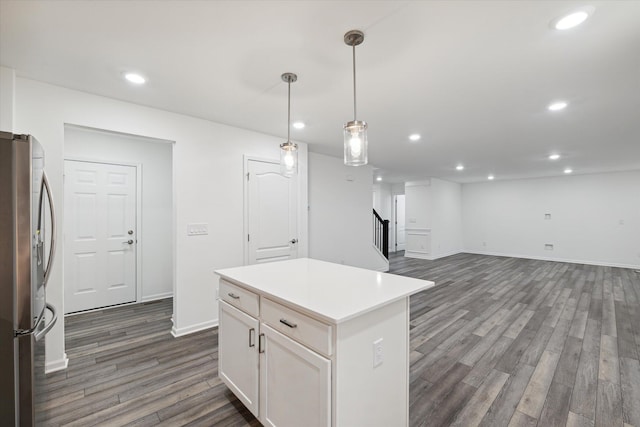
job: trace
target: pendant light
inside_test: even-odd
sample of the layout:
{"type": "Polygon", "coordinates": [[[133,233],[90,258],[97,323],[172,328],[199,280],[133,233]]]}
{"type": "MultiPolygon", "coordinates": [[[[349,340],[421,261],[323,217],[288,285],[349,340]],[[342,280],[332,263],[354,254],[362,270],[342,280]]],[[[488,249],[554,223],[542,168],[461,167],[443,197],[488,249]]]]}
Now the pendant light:
{"type": "Polygon", "coordinates": [[[280,144],[280,164],[281,174],[287,176],[292,176],[297,173],[298,165],[298,146],[290,140],[290,131],[291,127],[290,118],[290,98],[291,100],[290,91],[291,83],[296,82],[297,80],[297,75],[293,73],[284,73],[281,77],[288,85],[288,103],[287,136],[287,142],[280,144]]]}
{"type": "Polygon", "coordinates": [[[368,161],[367,146],[368,148],[367,135],[367,122],[356,120],[356,71],[355,46],[360,45],[364,40],[364,32],[357,30],[350,30],[344,36],[344,40],[347,45],[352,47],[353,53],[353,76],[354,110],[354,120],[347,122],[344,126],[344,164],[350,166],[357,166],[366,165],[368,161]]]}

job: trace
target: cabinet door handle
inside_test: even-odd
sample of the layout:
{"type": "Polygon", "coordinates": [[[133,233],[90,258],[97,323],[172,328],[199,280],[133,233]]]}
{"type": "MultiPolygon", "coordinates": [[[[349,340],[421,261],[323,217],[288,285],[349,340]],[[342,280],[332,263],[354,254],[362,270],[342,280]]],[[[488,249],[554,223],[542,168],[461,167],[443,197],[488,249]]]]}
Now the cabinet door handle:
{"type": "Polygon", "coordinates": [[[228,297],[229,296],[234,299],[238,299],[241,297],[232,293],[228,293],[228,297]]]}
{"type": "Polygon", "coordinates": [[[285,319],[280,319],[280,323],[281,323],[291,328],[297,328],[297,324],[291,322],[285,319]]]}
{"type": "Polygon", "coordinates": [[[264,353],[264,345],[263,343],[264,333],[263,333],[259,335],[258,345],[258,349],[259,353],[264,353]]]}
{"type": "Polygon", "coordinates": [[[249,329],[249,347],[255,347],[255,330],[256,329],[253,328],[249,329]]]}

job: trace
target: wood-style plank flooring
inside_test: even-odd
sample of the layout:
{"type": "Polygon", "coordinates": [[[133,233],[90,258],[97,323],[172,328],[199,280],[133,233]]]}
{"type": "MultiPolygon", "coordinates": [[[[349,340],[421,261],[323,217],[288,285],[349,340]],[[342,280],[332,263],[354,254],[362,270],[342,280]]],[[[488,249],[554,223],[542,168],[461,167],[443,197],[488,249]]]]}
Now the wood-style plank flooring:
{"type": "MultiPolygon", "coordinates": [[[[437,286],[411,298],[410,426],[414,427],[431,426],[640,426],[640,274],[628,269],[465,254],[460,254],[434,261],[417,260],[391,255],[391,273],[436,281],[437,286]]],[[[107,426],[135,425],[252,426],[260,425],[217,378],[217,328],[175,339],[170,335],[172,300],[163,301],[78,315],[66,319],[66,348],[70,361],[68,370],[48,375],[42,425],[107,426]]]]}

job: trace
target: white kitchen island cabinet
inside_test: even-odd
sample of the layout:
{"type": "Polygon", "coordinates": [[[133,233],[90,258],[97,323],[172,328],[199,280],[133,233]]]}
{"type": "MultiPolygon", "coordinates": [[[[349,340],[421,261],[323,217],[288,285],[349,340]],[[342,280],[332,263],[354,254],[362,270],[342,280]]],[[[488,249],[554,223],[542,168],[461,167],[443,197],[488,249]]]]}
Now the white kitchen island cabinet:
{"type": "Polygon", "coordinates": [[[407,426],[409,401],[409,296],[433,286],[431,282],[304,258],[292,260],[226,269],[215,271],[220,277],[219,376],[245,406],[266,426],[282,427],[317,426],[349,427],[368,426],[407,426]]]}

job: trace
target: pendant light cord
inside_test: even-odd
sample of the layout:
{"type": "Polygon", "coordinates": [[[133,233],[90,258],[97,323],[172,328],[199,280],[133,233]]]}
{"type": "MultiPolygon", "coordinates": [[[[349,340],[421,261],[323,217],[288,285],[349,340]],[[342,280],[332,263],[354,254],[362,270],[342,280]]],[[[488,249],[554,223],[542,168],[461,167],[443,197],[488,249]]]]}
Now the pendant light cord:
{"type": "Polygon", "coordinates": [[[288,81],[288,130],[287,141],[289,144],[290,140],[290,109],[290,92],[291,82],[291,78],[289,78],[288,81]]]}
{"type": "Polygon", "coordinates": [[[356,121],[356,116],[357,118],[356,111],[356,64],[355,43],[352,47],[353,51],[353,80],[354,86],[353,90],[354,96],[354,121],[356,121]]]}

